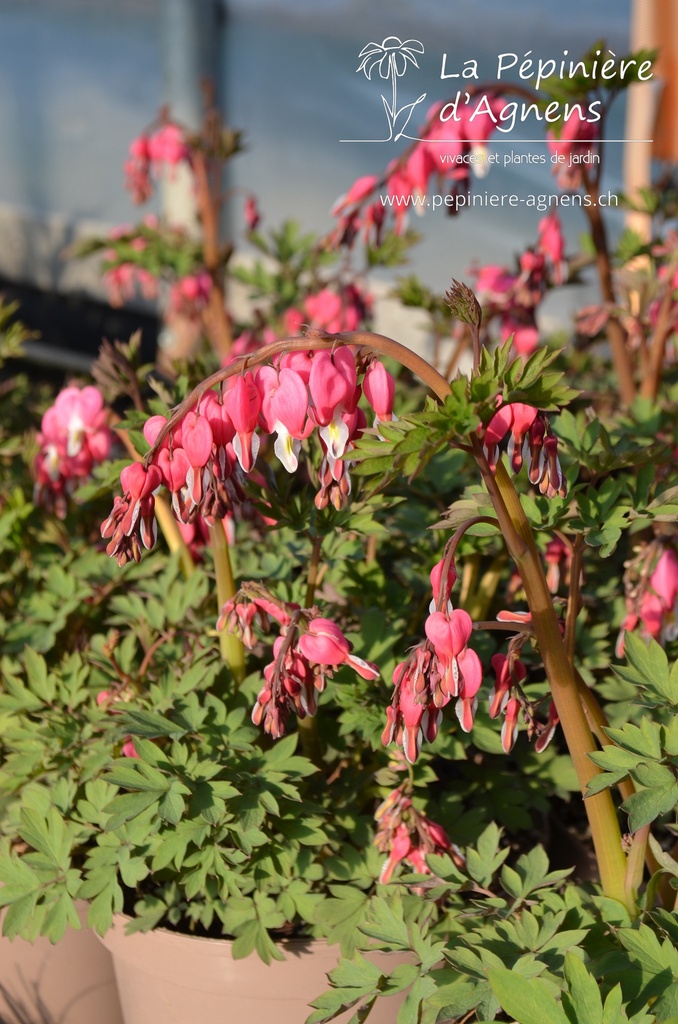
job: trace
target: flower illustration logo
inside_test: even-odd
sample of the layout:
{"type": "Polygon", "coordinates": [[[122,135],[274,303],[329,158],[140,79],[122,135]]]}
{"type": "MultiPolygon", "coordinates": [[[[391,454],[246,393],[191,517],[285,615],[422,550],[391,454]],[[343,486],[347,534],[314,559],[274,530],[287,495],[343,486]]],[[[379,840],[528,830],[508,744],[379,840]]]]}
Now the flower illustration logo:
{"type": "Polygon", "coordinates": [[[363,71],[367,79],[371,81],[373,72],[377,69],[382,79],[391,81],[391,102],[382,93],[382,98],[388,122],[389,132],[387,139],[370,141],[382,141],[397,140],[402,136],[416,106],[424,100],[426,93],[422,94],[416,101],[404,105],[399,109],[397,103],[397,80],[404,75],[410,63],[419,69],[416,54],[424,54],[424,46],[419,40],[411,39],[403,41],[395,36],[388,36],[380,43],[370,42],[361,50],[359,56],[361,60],[356,72],[363,71]]]}

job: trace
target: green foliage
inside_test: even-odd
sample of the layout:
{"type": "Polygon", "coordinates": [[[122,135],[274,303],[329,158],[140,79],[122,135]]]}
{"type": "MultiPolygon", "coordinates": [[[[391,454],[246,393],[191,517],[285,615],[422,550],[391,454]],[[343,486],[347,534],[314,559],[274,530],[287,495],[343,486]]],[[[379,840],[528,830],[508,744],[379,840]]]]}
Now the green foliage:
{"type": "Polygon", "coordinates": [[[375,1002],[402,990],[407,993],[398,1022],[492,1021],[502,1011],[519,1024],[616,1024],[617,1020],[641,1024],[661,1024],[675,1019],[678,994],[678,954],[675,947],[676,927],[673,915],[661,911],[648,917],[650,923],[632,924],[622,906],[599,898],[591,889],[563,884],[567,871],[549,871],[548,858],[539,847],[517,859],[514,868],[504,863],[511,849],[500,846],[501,834],[491,827],[480,837],[477,846],[465,849],[466,867],[459,868],[447,857],[431,857],[435,884],[425,890],[424,900],[438,909],[433,916],[414,906],[406,890],[375,898],[359,931],[366,937],[362,947],[410,954],[406,963],[390,968],[386,961],[368,962],[363,955],[342,962],[329,976],[332,990],[315,1000],[307,1024],[325,1024],[349,1006],[354,1007],[357,1020],[368,1020],[375,1002]]]}
{"type": "Polygon", "coordinates": [[[616,669],[617,676],[638,689],[636,702],[654,711],[666,713],[663,721],[643,716],[637,724],[627,723],[616,729],[608,727],[605,731],[612,744],[589,756],[602,771],[588,785],[589,796],[631,777],[637,790],[623,802],[622,807],[629,815],[629,831],[634,832],[678,807],[678,778],[676,772],[678,761],[678,660],[670,669],[665,651],[654,640],[647,644],[637,636],[630,634],[625,639],[627,665],[616,669]]]}

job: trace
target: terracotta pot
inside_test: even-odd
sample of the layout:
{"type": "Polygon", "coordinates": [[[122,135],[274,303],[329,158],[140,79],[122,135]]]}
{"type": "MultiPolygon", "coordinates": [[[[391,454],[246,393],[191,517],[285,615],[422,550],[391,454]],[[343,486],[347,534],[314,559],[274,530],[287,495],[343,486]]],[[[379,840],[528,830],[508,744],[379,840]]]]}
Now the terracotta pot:
{"type": "MultiPolygon", "coordinates": [[[[192,1021],[210,1024],[303,1024],[311,1010],[309,1003],[329,987],[325,976],[338,963],[338,948],[321,941],[290,941],[280,944],[287,959],[266,965],[255,954],[240,960],[233,960],[230,941],[192,937],[160,929],[146,933],[125,934],[126,918],[120,915],[102,941],[112,953],[125,1024],[185,1024],[192,1021]]],[[[404,993],[379,1000],[369,1019],[369,1024],[393,1024],[404,993]]],[[[369,957],[388,971],[411,959],[405,954],[376,953],[369,957]]],[[[346,1024],[353,1010],[337,1019],[337,1024],[346,1024]]]]}
{"type": "MultiPolygon", "coordinates": [[[[33,944],[20,939],[11,940],[0,936],[0,1020],[9,1024],[28,1021],[32,1024],[124,1024],[117,993],[111,957],[92,931],[84,927],[81,931],[68,930],[61,941],[54,945],[42,937],[33,944]]],[[[87,905],[83,903],[77,906],[81,920],[85,925],[87,905]]]]}

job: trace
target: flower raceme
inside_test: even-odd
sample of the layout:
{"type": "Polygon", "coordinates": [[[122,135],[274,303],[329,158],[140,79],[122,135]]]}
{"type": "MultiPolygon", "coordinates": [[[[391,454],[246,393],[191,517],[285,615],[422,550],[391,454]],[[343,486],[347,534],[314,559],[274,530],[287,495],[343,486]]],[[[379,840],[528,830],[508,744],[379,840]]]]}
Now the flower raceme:
{"type": "Polygon", "coordinates": [[[526,463],[530,482],[548,497],[566,496],[567,487],[558,456],[557,439],[553,433],[546,415],[533,407],[522,403],[507,403],[500,406],[480,435],[490,470],[495,471],[501,447],[506,441],[506,454],[512,471],[517,474],[526,463]]]}
{"type": "Polygon", "coordinates": [[[176,167],[181,161],[190,161],[190,149],[183,128],[168,121],[150,134],[144,133],[130,143],[128,160],[124,163],[125,186],[131,193],[133,200],[136,204],[142,204],[150,199],[153,193],[153,176],[157,177],[161,174],[164,167],[176,167]]]}
{"type": "Polygon", "coordinates": [[[109,456],[114,436],[106,423],[107,415],[102,396],[96,387],[88,386],[82,389],[69,386],[60,392],[54,404],[44,414],[37,440],[40,447],[35,463],[36,480],[34,502],[53,509],[61,519],[66,515],[66,498],[69,492],[89,476],[94,466],[106,460],[109,456]]]}
{"type": "Polygon", "coordinates": [[[255,624],[267,631],[271,617],[280,624],[280,633],[273,645],[273,661],[264,668],[265,683],[259,692],[252,713],[252,721],[275,739],[285,735],[289,715],[292,711],[301,719],[315,716],[317,708],[316,694],[325,689],[327,679],[342,664],[348,665],[364,679],[373,680],[380,676],[377,666],[352,654],[351,646],[339,626],[327,618],[318,615],[317,609],[301,609],[298,605],[279,602],[256,584],[245,584],[236,596],[224,605],[216,626],[238,633],[249,649],[256,645],[255,624]]]}
{"type": "Polygon", "coordinates": [[[443,588],[444,561],[440,561],[431,572],[434,606],[425,623],[426,639],[415,646],[406,660],[397,665],[393,675],[394,693],[391,704],[386,710],[387,724],[382,735],[382,742],[386,745],[397,741],[410,763],[415,763],[424,740],[431,742],[435,739],[442,719],[442,710],[453,698],[457,698],[455,709],[462,729],[467,732],[471,730],[477,705],[477,694],[482,681],[482,666],[476,653],[467,647],[473,628],[471,617],[461,609],[453,609],[448,595],[456,575],[452,567],[448,568],[447,580],[443,588]]]}
{"type": "Polygon", "coordinates": [[[624,651],[624,639],[626,631],[639,628],[642,635],[664,643],[678,638],[678,555],[671,545],[654,542],[644,549],[639,558],[630,563],[625,582],[627,592],[626,599],[627,613],[623,621],[616,647],[616,655],[622,658],[624,651]]]}
{"type": "Polygon", "coordinates": [[[416,809],[406,791],[408,784],[403,783],[390,793],[375,812],[377,831],[374,842],[379,850],[388,854],[381,870],[379,881],[384,885],[390,881],[397,866],[403,862],[409,864],[414,871],[420,874],[431,874],[426,860],[427,855],[434,853],[440,854],[447,853],[458,867],[463,867],[465,862],[460,849],[451,842],[443,828],[416,809]]]}
{"type": "Polygon", "coordinates": [[[242,481],[254,469],[262,436],[275,435],[274,452],[289,473],[297,471],[302,443],[317,430],[322,457],[318,475],[319,488],[315,501],[319,509],[331,504],[339,510],[346,504],[351,489],[350,464],[344,457],[367,425],[365,414],[358,404],[364,390],[358,382],[359,374],[365,372],[364,392],[378,422],[392,418],[394,382],[387,370],[375,361],[357,366],[354,350],[340,345],[336,350],[286,353],[275,363],[235,376],[219,392],[208,390],[170,431],[164,416],[151,416],[144,426],[144,435],[151,448],[143,466],[127,467],[122,484],[126,497],[117,499],[113,511],[102,527],[102,535],[110,541],[107,550],[123,564],[132,557],[137,561],[155,537],[153,491],[162,485],[170,492],[173,512],[179,523],[190,524],[200,515],[211,525],[245,500],[242,481]]]}

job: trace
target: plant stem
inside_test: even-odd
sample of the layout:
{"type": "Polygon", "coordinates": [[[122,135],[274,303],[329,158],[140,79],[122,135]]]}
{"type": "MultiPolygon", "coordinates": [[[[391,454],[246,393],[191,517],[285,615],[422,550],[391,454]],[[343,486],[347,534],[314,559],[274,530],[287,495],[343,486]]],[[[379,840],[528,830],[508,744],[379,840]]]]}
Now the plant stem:
{"type": "MultiPolygon", "coordinates": [[[[323,767],[323,746],[319,734],[316,717],[307,716],[298,720],[298,726],[303,752],[318,767],[323,767]]],[[[313,605],[318,578],[318,574],[323,537],[317,534],[313,539],[307,579],[307,584],[304,601],[304,605],[307,610],[313,605]]]]}
{"type": "MultiPolygon", "coordinates": [[[[504,464],[500,461],[494,475],[490,469],[477,439],[474,454],[495,509],[508,548],[522,579],[540,652],[567,745],[584,795],[589,781],[601,771],[587,756],[597,748],[577,690],[572,663],[568,658],[544,575],[540,557],[530,526],[504,464]]],[[[621,834],[611,794],[607,790],[585,799],[585,803],[604,894],[622,902],[633,916],[637,913],[634,903],[629,899],[626,887],[626,858],[622,847],[621,834]]]]}
{"type": "Polygon", "coordinates": [[[177,522],[165,497],[158,494],[155,498],[155,513],[158,523],[169,548],[172,553],[179,553],[180,563],[185,577],[189,578],[195,571],[195,565],[189,549],[182,535],[177,522]]]}
{"type": "Polygon", "coordinates": [[[576,621],[581,606],[580,593],[580,587],[584,541],[583,536],[578,534],[573,545],[570,569],[570,581],[565,630],[565,647],[570,664],[574,664],[576,621]]]}
{"type": "MultiPolygon", "coordinates": [[[[591,197],[591,205],[584,207],[590,226],[592,239],[596,254],[596,264],[602,298],[605,303],[616,304],[612,276],[611,264],[605,224],[598,205],[599,191],[598,180],[592,180],[583,169],[582,174],[584,187],[591,197]]],[[[608,337],[614,366],[618,381],[620,395],[623,403],[630,406],[635,396],[632,361],[626,346],[626,334],[619,320],[611,317],[608,322],[608,337]]]]}
{"type": "MultiPolygon", "coordinates": [[[[217,587],[217,598],[219,611],[228,600],[234,597],[237,591],[233,575],[229,551],[229,547],[222,521],[217,521],[214,526],[209,527],[210,541],[213,553],[217,587]]],[[[220,646],[222,658],[229,668],[233,677],[238,685],[245,679],[246,667],[244,647],[239,637],[224,630],[220,635],[220,646]]]]}
{"type": "Polygon", "coordinates": [[[203,253],[205,267],[211,278],[211,285],[207,312],[211,338],[219,355],[223,357],[229,353],[232,345],[232,334],[226,308],[219,248],[219,200],[213,193],[210,182],[207,159],[203,152],[196,150],[193,155],[193,167],[196,185],[196,195],[203,236],[203,253]]]}
{"type": "Polygon", "coordinates": [[[656,400],[658,394],[664,360],[666,343],[671,332],[671,309],[674,290],[671,284],[676,270],[676,261],[674,260],[669,264],[667,278],[668,282],[662,299],[656,324],[652,336],[649,355],[647,371],[643,378],[640,392],[642,397],[650,398],[656,400]]]}
{"type": "Polygon", "coordinates": [[[627,904],[635,905],[642,880],[646,853],[650,831],[650,825],[648,824],[637,830],[633,836],[631,847],[628,854],[625,881],[627,904]]]}
{"type": "Polygon", "coordinates": [[[309,609],[313,604],[318,578],[318,574],[323,537],[317,534],[313,540],[308,572],[306,592],[304,602],[304,608],[309,609]]]}

